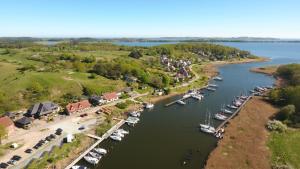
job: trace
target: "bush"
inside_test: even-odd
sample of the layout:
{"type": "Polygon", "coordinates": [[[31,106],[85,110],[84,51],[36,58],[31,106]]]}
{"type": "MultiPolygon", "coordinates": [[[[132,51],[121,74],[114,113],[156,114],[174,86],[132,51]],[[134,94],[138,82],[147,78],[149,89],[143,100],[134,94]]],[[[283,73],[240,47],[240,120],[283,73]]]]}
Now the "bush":
{"type": "Polygon", "coordinates": [[[276,114],[276,119],[282,121],[284,121],[290,119],[290,118],[295,112],[295,106],[293,105],[289,105],[285,106],[282,108],[281,109],[277,115],[276,114]]]}
{"type": "Polygon", "coordinates": [[[285,132],[287,130],[287,126],[281,122],[277,120],[271,120],[273,121],[268,121],[267,125],[267,129],[271,130],[269,131],[285,132]]]}
{"type": "Polygon", "coordinates": [[[123,102],[119,103],[118,104],[117,102],[116,107],[120,109],[124,109],[128,107],[127,103],[123,102]]]}

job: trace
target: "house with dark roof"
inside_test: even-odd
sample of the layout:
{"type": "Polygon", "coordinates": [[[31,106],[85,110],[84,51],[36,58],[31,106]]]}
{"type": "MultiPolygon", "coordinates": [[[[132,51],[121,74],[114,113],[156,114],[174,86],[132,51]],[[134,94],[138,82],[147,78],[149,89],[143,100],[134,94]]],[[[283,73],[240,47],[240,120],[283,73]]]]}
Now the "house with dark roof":
{"type": "Polygon", "coordinates": [[[92,96],[89,98],[89,102],[94,105],[101,105],[105,103],[105,101],[101,96],[97,96],[96,95],[92,96]]]}
{"type": "Polygon", "coordinates": [[[91,106],[90,102],[87,100],[82,100],[82,101],[74,103],[69,103],[66,107],[66,112],[69,114],[77,112],[84,111],[86,109],[90,108],[91,106]]]}
{"type": "Polygon", "coordinates": [[[13,121],[7,116],[2,116],[4,117],[0,117],[0,125],[2,125],[7,131],[8,135],[12,133],[15,129],[13,121]]]}
{"type": "Polygon", "coordinates": [[[59,112],[60,108],[57,104],[56,104],[52,102],[48,101],[46,102],[38,103],[34,105],[29,109],[28,108],[27,115],[27,116],[32,117],[38,118],[42,116],[49,115],[47,114],[55,113],[59,112]]]}
{"type": "Polygon", "coordinates": [[[16,126],[22,128],[27,129],[31,126],[32,122],[32,119],[28,117],[22,117],[22,118],[17,120],[15,123],[16,126]]]}

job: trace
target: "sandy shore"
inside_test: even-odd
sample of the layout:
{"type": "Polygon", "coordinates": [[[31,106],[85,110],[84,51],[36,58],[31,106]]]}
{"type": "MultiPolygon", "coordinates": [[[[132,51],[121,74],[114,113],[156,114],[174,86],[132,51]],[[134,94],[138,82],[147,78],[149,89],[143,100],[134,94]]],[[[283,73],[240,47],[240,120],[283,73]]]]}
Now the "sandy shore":
{"type": "Polygon", "coordinates": [[[278,67],[279,66],[270,66],[268,67],[264,67],[252,68],[249,70],[256,73],[260,73],[268,75],[273,76],[276,71],[278,67]]]}
{"type": "Polygon", "coordinates": [[[208,169],[270,169],[270,153],[266,145],[268,138],[269,134],[265,127],[265,125],[271,116],[275,114],[278,110],[274,107],[259,97],[254,97],[243,107],[238,116],[231,120],[229,125],[225,128],[226,132],[223,139],[219,141],[218,146],[210,154],[205,168],[208,169]]]}

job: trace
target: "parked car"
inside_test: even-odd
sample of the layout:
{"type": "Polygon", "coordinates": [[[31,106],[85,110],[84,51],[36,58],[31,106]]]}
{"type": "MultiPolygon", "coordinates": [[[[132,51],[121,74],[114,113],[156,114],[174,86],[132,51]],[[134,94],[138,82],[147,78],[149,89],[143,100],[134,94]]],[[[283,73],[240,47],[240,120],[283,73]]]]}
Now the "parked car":
{"type": "Polygon", "coordinates": [[[26,153],[30,154],[30,152],[31,154],[33,150],[31,149],[26,149],[25,152],[26,153]]]}
{"type": "Polygon", "coordinates": [[[86,127],[82,126],[77,129],[79,130],[84,130],[85,128],[86,127]]]}
{"type": "Polygon", "coordinates": [[[50,136],[53,140],[54,138],[55,140],[56,136],[55,134],[51,134],[50,136]]]}
{"type": "Polygon", "coordinates": [[[4,169],[8,167],[9,165],[6,163],[0,163],[0,168],[4,168],[4,169]]]}
{"type": "Polygon", "coordinates": [[[80,117],[84,117],[89,115],[86,113],[82,114],[81,113],[80,117]]]}
{"type": "Polygon", "coordinates": [[[10,159],[7,163],[7,164],[14,165],[16,164],[16,160],[10,159]]]}
{"type": "Polygon", "coordinates": [[[57,135],[61,135],[63,130],[60,128],[57,129],[55,134],[57,135]]]}
{"type": "Polygon", "coordinates": [[[12,160],[19,161],[22,157],[18,155],[14,155],[12,158],[12,160]]]}

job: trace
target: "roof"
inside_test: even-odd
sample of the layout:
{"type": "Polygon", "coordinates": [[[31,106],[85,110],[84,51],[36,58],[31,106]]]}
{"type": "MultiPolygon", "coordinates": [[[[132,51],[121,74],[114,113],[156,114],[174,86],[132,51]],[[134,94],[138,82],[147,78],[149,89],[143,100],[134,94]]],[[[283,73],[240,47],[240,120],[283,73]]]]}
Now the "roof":
{"type": "Polygon", "coordinates": [[[91,105],[88,100],[82,100],[82,101],[74,103],[69,103],[66,107],[67,111],[70,112],[75,112],[82,109],[89,108],[91,105]]]}
{"type": "Polygon", "coordinates": [[[48,101],[40,103],[38,103],[34,105],[29,109],[27,113],[31,116],[36,115],[42,115],[51,113],[56,109],[58,108],[58,105],[52,102],[48,101]]]}
{"type": "Polygon", "coordinates": [[[26,117],[22,117],[22,118],[16,121],[16,123],[24,125],[30,124],[32,121],[30,118],[26,117]]]}
{"type": "Polygon", "coordinates": [[[0,118],[0,125],[2,125],[6,128],[14,124],[12,120],[7,116],[4,116],[0,118]]]}
{"type": "Polygon", "coordinates": [[[110,100],[118,98],[118,96],[116,92],[111,92],[113,93],[107,93],[103,94],[103,98],[106,100],[110,100]]]}

